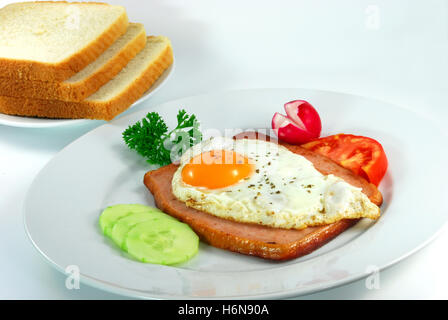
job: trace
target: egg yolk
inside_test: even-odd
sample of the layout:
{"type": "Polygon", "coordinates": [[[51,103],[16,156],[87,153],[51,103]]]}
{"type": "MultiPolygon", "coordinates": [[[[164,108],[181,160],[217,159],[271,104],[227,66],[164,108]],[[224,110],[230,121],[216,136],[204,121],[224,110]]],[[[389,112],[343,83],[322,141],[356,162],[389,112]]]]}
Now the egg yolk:
{"type": "Polygon", "coordinates": [[[182,171],[182,180],[187,184],[192,186],[203,187],[209,189],[215,189],[227,187],[235,184],[239,181],[251,175],[254,169],[254,165],[250,163],[249,159],[238,153],[228,150],[214,150],[205,152],[192,158],[189,163],[185,165],[182,171]]]}

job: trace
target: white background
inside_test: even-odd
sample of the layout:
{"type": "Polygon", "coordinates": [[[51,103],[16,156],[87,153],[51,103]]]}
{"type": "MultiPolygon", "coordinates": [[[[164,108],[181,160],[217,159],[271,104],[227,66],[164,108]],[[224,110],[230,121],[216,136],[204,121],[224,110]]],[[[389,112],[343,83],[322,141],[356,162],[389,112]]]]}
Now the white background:
{"type": "MultiPolygon", "coordinates": [[[[317,0],[301,1],[228,1],[206,0],[184,1],[176,0],[134,1],[108,1],[126,6],[130,21],[144,23],[148,34],[164,34],[172,40],[176,61],[176,70],[169,82],[154,96],[136,109],[147,108],[175,98],[215,91],[249,88],[298,87],[331,90],[378,98],[425,114],[443,125],[448,118],[448,80],[448,1],[440,0],[330,1],[317,0]]],[[[47,129],[29,129],[0,126],[0,299],[111,299],[122,298],[84,285],[78,290],[66,290],[65,276],[48,265],[32,246],[24,232],[21,209],[26,192],[35,175],[61,148],[103,122],[93,121],[85,125],[47,129]]],[[[448,299],[448,267],[448,233],[445,229],[438,238],[425,248],[404,261],[380,273],[380,289],[368,290],[364,280],[301,298],[344,299],[448,299]]],[[[430,212],[422,212],[422,216],[430,217],[430,212]]],[[[12,1],[0,1],[1,6],[12,1]]],[[[213,100],[209,109],[213,113],[213,100]]]]}

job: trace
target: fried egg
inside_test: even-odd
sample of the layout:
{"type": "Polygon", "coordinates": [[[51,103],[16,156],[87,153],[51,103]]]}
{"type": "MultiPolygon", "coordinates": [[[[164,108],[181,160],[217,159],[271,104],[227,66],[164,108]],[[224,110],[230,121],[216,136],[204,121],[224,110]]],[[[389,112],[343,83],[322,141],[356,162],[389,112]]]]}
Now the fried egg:
{"type": "Polygon", "coordinates": [[[332,223],[342,219],[366,218],[377,219],[380,214],[379,207],[372,203],[366,195],[358,188],[333,175],[323,175],[304,157],[294,153],[282,146],[272,142],[254,139],[245,139],[237,140],[221,137],[216,137],[197,144],[185,152],[180,160],[180,164],[172,179],[172,190],[176,198],[188,206],[222,218],[247,223],[254,223],[277,228],[296,229],[332,223]]]}

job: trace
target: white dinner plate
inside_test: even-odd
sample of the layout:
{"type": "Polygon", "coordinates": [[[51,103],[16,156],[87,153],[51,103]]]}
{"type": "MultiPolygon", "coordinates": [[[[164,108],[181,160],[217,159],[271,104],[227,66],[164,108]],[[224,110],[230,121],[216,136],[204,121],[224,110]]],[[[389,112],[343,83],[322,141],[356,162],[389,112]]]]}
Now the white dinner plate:
{"type": "Polygon", "coordinates": [[[122,139],[122,131],[145,116],[148,110],[135,112],[94,129],[68,146],[55,156],[37,176],[31,186],[24,205],[25,226],[30,239],[39,252],[57,269],[64,272],[68,266],[77,266],[85,283],[119,294],[148,298],[279,298],[311,293],[359,279],[398,262],[429,242],[444,225],[448,216],[445,204],[447,175],[446,162],[448,154],[446,146],[446,134],[431,121],[406,109],[375,100],[346,94],[304,89],[261,89],[209,94],[172,101],[151,109],[160,113],[170,126],[175,125],[176,115],[180,107],[197,115],[203,129],[219,129],[221,133],[230,128],[248,129],[269,127],[274,112],[281,111],[285,102],[295,99],[305,99],[312,103],[321,115],[324,135],[344,132],[368,136],[382,142],[389,160],[389,169],[380,186],[384,199],[381,218],[376,222],[362,221],[310,255],[284,262],[274,262],[218,249],[201,242],[198,254],[188,262],[177,266],[166,266],[141,263],[131,259],[102,234],[98,225],[99,214],[107,206],[120,203],[138,203],[154,205],[153,198],[142,182],[143,176],[150,168],[143,158],[126,147],[122,139]]]}
{"type": "MultiPolygon", "coordinates": [[[[89,121],[98,121],[100,120],[78,119],[55,119],[43,118],[20,116],[14,116],[0,113],[0,125],[4,125],[18,127],[39,128],[43,128],[64,126],[75,125],[85,123],[89,121]]],[[[169,78],[172,74],[174,70],[174,62],[141,97],[128,108],[128,110],[138,104],[144,101],[150,97],[154,94],[167,82],[169,78]]]]}

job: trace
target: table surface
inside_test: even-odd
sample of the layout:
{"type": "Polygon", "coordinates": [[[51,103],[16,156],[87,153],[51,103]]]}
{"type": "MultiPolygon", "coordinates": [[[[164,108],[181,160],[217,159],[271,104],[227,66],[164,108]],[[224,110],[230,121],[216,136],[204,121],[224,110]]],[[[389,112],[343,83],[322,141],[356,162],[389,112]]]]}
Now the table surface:
{"type": "MultiPolygon", "coordinates": [[[[296,87],[330,90],[372,97],[424,113],[441,125],[448,119],[448,81],[448,1],[440,0],[418,1],[313,0],[307,1],[161,0],[145,1],[108,1],[126,6],[130,21],[144,23],[148,34],[164,34],[172,40],[176,61],[176,69],[170,80],[156,95],[134,109],[148,108],[176,98],[210,92],[235,89],[296,87]]],[[[32,246],[25,233],[23,225],[22,207],[27,190],[36,174],[57,152],[82,135],[104,122],[92,121],[82,125],[59,128],[37,129],[17,128],[0,125],[0,262],[0,299],[120,299],[124,297],[98,290],[82,284],[79,290],[68,290],[65,286],[66,277],[48,265],[32,246]]],[[[341,287],[298,298],[308,299],[447,299],[448,271],[448,232],[445,228],[433,242],[412,256],[379,274],[379,288],[372,289],[362,280],[341,287]]],[[[1,6],[12,1],[0,1],[1,6]]]]}

